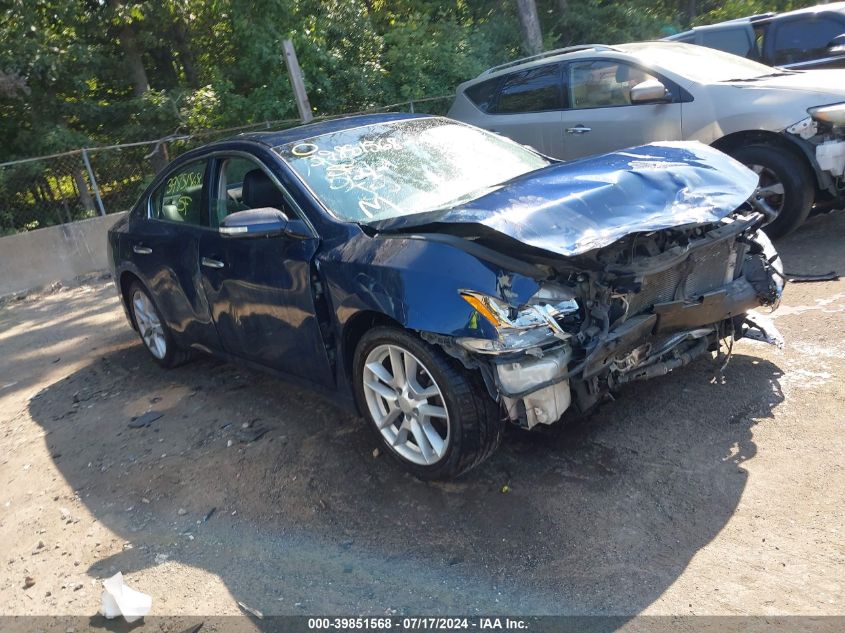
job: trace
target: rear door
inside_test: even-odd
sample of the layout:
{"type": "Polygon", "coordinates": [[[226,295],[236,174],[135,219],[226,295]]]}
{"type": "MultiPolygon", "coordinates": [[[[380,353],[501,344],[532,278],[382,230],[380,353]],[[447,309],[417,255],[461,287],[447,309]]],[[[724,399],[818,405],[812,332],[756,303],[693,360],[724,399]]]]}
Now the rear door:
{"type": "Polygon", "coordinates": [[[641,67],[616,59],[587,59],[569,62],[564,69],[569,108],[562,111],[562,150],[559,157],[570,160],[656,141],[681,139],[681,90],[673,83],[641,67]],[[648,79],[660,79],[670,91],[672,102],[635,104],[630,101],[630,88],[648,79]]]}
{"type": "Polygon", "coordinates": [[[561,109],[563,105],[563,96],[560,69],[560,64],[554,63],[512,73],[501,78],[497,84],[498,90],[493,101],[486,106],[487,115],[483,121],[485,129],[501,134],[550,156],[557,156],[562,152],[561,123],[561,109]]]}
{"type": "Polygon", "coordinates": [[[180,345],[197,345],[209,349],[220,347],[204,294],[199,286],[199,245],[202,235],[208,230],[207,205],[208,160],[201,159],[177,168],[166,176],[150,196],[142,213],[131,219],[126,238],[129,255],[138,273],[151,292],[159,310],[180,345]]]}
{"type": "Polygon", "coordinates": [[[299,209],[266,167],[255,158],[244,154],[217,157],[213,163],[212,189],[210,194],[212,230],[204,232],[199,247],[202,282],[223,347],[229,353],[318,384],[331,385],[333,376],[317,318],[312,289],[312,261],[319,243],[315,234],[305,231],[299,236],[288,235],[250,238],[223,235],[216,230],[226,215],[246,209],[271,207],[281,210],[289,219],[303,219],[299,209]]]}

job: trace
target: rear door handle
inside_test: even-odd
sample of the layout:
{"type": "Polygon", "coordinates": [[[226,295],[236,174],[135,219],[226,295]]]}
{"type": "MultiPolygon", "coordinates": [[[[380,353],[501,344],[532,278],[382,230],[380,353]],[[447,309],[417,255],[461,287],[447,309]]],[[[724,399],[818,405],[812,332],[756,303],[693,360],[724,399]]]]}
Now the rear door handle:
{"type": "Polygon", "coordinates": [[[148,247],[136,245],[133,248],[133,252],[137,254],[146,255],[152,254],[152,249],[148,247]]]}
{"type": "Polygon", "coordinates": [[[201,260],[202,265],[209,268],[216,269],[221,269],[225,266],[224,262],[217,260],[205,257],[204,256],[201,260]]]}
{"type": "Polygon", "coordinates": [[[571,134],[583,134],[591,132],[591,128],[580,125],[578,126],[566,128],[566,133],[571,134]]]}

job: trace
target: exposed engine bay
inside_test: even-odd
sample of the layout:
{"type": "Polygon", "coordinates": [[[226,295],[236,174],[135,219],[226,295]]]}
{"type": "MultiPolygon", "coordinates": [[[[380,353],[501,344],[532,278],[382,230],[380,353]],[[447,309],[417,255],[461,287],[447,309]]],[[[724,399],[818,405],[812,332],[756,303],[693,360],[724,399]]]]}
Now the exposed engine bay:
{"type": "Polygon", "coordinates": [[[499,326],[499,340],[457,339],[457,344],[441,339],[435,341],[469,365],[481,369],[492,396],[500,402],[509,420],[525,428],[557,422],[568,409],[585,412],[620,385],[663,375],[719,348],[721,340],[729,345],[752,328],[763,328],[748,312],[756,308],[776,309],[784,286],[782,266],[769,239],[759,229],[766,217],[746,206],[718,222],[630,235],[612,244],[574,258],[542,259],[552,272],[526,306],[518,310],[499,299],[467,292],[463,296],[481,315],[499,326]]]}

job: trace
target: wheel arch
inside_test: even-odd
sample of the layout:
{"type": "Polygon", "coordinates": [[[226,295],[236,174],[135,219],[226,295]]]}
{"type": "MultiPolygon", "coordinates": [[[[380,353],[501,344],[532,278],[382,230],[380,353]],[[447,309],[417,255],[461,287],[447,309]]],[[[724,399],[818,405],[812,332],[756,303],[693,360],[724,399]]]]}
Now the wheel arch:
{"type": "Polygon", "coordinates": [[[343,326],[341,336],[341,350],[342,370],[346,379],[351,383],[355,352],[358,344],[366,332],[375,327],[382,326],[394,327],[403,330],[409,330],[399,322],[384,313],[371,310],[362,310],[348,319],[343,326]]]}
{"type": "Polygon", "coordinates": [[[777,147],[793,156],[804,164],[814,176],[816,194],[828,188],[820,171],[810,144],[798,139],[779,133],[763,130],[745,130],[726,135],[713,142],[711,146],[730,155],[739,148],[753,144],[765,144],[777,147]]]}
{"type": "Polygon", "coordinates": [[[123,307],[132,328],[138,330],[130,305],[129,291],[133,283],[137,283],[142,286],[146,287],[138,275],[129,270],[125,270],[120,273],[119,282],[120,295],[123,307]]]}

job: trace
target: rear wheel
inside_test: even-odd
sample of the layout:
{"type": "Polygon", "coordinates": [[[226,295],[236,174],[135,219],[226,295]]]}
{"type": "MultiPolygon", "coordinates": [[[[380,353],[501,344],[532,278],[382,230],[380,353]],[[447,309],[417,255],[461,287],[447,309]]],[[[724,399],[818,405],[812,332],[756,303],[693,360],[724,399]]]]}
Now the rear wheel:
{"type": "Polygon", "coordinates": [[[356,349],[353,372],[355,390],[360,410],[368,419],[384,447],[403,467],[422,479],[441,479],[455,477],[479,464],[492,454],[501,441],[504,425],[496,405],[486,392],[478,377],[460,366],[441,351],[399,328],[377,327],[364,336],[356,349]]]}
{"type": "Polygon", "coordinates": [[[148,291],[140,283],[134,282],[129,289],[130,310],[139,335],[145,347],[156,362],[164,367],[174,367],[190,360],[190,351],[181,349],[176,346],[170,331],[160,314],[148,291]]]}
{"type": "Polygon", "coordinates": [[[777,215],[763,230],[772,238],[784,236],[794,230],[805,221],[811,210],[814,197],[814,187],[810,170],[802,160],[778,147],[766,144],[757,144],[740,148],[733,152],[732,156],[760,175],[760,181],[757,193],[762,199],[777,215]]]}

